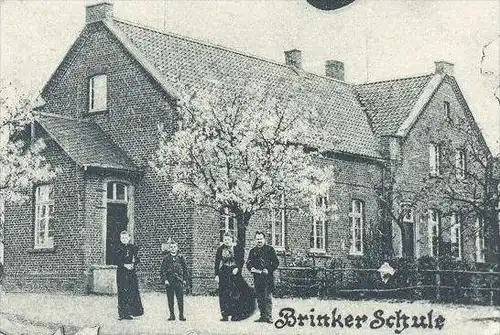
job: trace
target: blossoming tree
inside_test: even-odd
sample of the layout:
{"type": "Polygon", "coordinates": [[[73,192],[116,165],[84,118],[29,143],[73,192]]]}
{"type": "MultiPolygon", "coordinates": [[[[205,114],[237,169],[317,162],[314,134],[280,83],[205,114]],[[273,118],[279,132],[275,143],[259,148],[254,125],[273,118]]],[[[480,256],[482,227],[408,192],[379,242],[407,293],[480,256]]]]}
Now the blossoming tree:
{"type": "Polygon", "coordinates": [[[44,147],[43,141],[40,140],[33,143],[27,142],[26,136],[22,136],[22,133],[26,132],[26,128],[33,119],[32,110],[32,103],[27,97],[19,93],[17,89],[11,84],[3,85],[0,89],[0,201],[10,201],[17,202],[25,200],[30,193],[33,182],[38,182],[48,180],[54,176],[54,172],[41,154],[44,147]]]}
{"type": "Polygon", "coordinates": [[[272,200],[285,195],[287,206],[313,211],[313,215],[326,215],[314,206],[308,206],[315,195],[325,194],[333,182],[334,170],[329,164],[319,164],[323,152],[328,150],[331,143],[320,125],[321,114],[314,108],[314,97],[297,82],[293,87],[284,84],[262,85],[248,79],[241,83],[217,81],[202,88],[191,86],[183,88],[184,93],[178,104],[179,127],[172,134],[160,126],[160,143],[153,164],[159,173],[173,182],[173,193],[198,205],[211,207],[219,213],[229,212],[236,219],[238,230],[238,240],[245,244],[246,229],[253,214],[272,206],[272,200]]]}

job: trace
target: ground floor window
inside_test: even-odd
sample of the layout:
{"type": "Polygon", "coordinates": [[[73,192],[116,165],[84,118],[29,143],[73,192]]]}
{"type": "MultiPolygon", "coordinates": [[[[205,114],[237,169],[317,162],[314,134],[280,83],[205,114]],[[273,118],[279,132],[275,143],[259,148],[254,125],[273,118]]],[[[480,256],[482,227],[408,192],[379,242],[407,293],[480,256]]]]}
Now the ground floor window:
{"type": "Polygon", "coordinates": [[[364,204],[361,200],[355,199],[351,202],[350,220],[351,222],[351,241],[350,254],[357,255],[362,255],[364,251],[363,244],[364,217],[364,204]]]}
{"type": "Polygon", "coordinates": [[[272,201],[271,218],[271,227],[272,245],[277,249],[285,249],[285,236],[286,231],[285,222],[286,217],[285,208],[285,195],[281,194],[279,197],[279,201],[272,201]]]}
{"type": "Polygon", "coordinates": [[[475,231],[476,241],[476,261],[479,262],[485,262],[485,240],[484,223],[483,219],[479,216],[476,220],[476,227],[475,231]]]}
{"type": "Polygon", "coordinates": [[[326,213],[328,209],[328,196],[327,195],[323,196],[316,196],[313,204],[314,209],[313,212],[314,212],[312,220],[310,238],[310,250],[313,252],[326,252],[325,240],[326,242],[326,213]]]}
{"type": "Polygon", "coordinates": [[[227,233],[231,234],[236,240],[237,236],[237,221],[235,216],[226,208],[225,207],[224,212],[220,226],[219,233],[219,242],[222,243],[224,234],[227,233]]]}
{"type": "Polygon", "coordinates": [[[52,248],[54,244],[53,232],[53,218],[54,208],[53,185],[40,185],[35,190],[35,215],[34,244],[35,248],[52,248]]]}
{"type": "Polygon", "coordinates": [[[451,254],[453,258],[458,259],[462,259],[462,254],[461,227],[461,223],[459,215],[456,213],[452,213],[451,220],[450,236],[451,248],[451,254]]]}
{"type": "Polygon", "coordinates": [[[428,212],[428,232],[429,240],[430,256],[434,257],[439,255],[439,244],[440,214],[438,210],[434,209],[430,209],[428,212]]]}

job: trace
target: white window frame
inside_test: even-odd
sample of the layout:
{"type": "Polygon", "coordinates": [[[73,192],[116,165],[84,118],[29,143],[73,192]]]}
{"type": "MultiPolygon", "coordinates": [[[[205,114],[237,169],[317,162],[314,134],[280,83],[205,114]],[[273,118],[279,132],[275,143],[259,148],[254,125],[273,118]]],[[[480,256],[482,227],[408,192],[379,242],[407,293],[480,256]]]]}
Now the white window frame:
{"type": "Polygon", "coordinates": [[[271,218],[271,242],[274,248],[278,250],[285,250],[286,230],[286,221],[285,200],[285,196],[283,192],[280,196],[280,200],[277,206],[272,199],[271,218]],[[277,235],[281,236],[277,240],[277,235]],[[279,220],[276,219],[279,214],[279,220]],[[276,225],[279,224],[279,227],[276,225]]]}
{"type": "MultiPolygon", "coordinates": [[[[406,214],[402,219],[403,223],[411,223],[414,231],[413,233],[414,253],[415,258],[417,258],[418,253],[418,249],[419,249],[417,244],[418,242],[418,231],[417,220],[415,220],[415,208],[407,204],[403,204],[404,206],[408,206],[409,210],[406,214]]],[[[403,245],[401,245],[401,250],[403,250],[403,245]]],[[[401,240],[401,244],[403,244],[403,240],[401,240]]]]}
{"type": "Polygon", "coordinates": [[[476,262],[480,263],[484,263],[485,261],[485,247],[486,249],[485,241],[484,222],[482,218],[477,216],[475,225],[476,229],[475,234],[476,258],[476,262]]]}
{"type": "Polygon", "coordinates": [[[328,191],[326,195],[318,196],[313,197],[313,212],[315,213],[312,218],[312,222],[311,233],[310,239],[312,239],[312,246],[310,242],[310,252],[319,253],[326,253],[326,212],[328,209],[329,196],[328,197],[328,191]],[[317,218],[318,210],[317,209],[318,203],[321,208],[321,215],[317,218]],[[318,228],[319,224],[321,227],[321,236],[318,235],[318,228]]]}
{"type": "Polygon", "coordinates": [[[112,181],[106,184],[108,188],[110,184],[111,186],[112,184],[112,198],[108,198],[108,189],[106,189],[106,192],[107,202],[116,203],[128,203],[128,185],[121,182],[116,182],[112,181]],[[117,194],[117,185],[122,185],[124,188],[124,199],[118,199],[117,194]]]}
{"type": "Polygon", "coordinates": [[[455,212],[453,212],[451,216],[450,235],[452,257],[458,260],[462,260],[462,248],[461,225],[461,220],[459,215],[455,212]],[[457,245],[457,249],[458,253],[456,257],[453,255],[454,249],[454,245],[456,244],[457,245]]]}
{"type": "Polygon", "coordinates": [[[364,235],[365,205],[363,201],[359,199],[352,199],[351,204],[350,212],[349,214],[351,226],[351,241],[349,253],[351,255],[364,255],[364,235]],[[361,247],[359,248],[355,247],[358,241],[361,247]],[[355,209],[359,207],[359,212],[355,209]],[[357,207],[356,204],[360,204],[357,207]]]}
{"type": "Polygon", "coordinates": [[[53,232],[49,231],[50,222],[53,219],[54,205],[53,191],[54,189],[52,184],[44,184],[35,188],[35,213],[34,236],[34,249],[50,248],[54,248],[54,239],[53,232]],[[52,198],[50,198],[50,194],[52,194],[52,198]],[[43,227],[41,227],[43,219],[43,227]],[[44,237],[41,237],[42,233],[44,237]]]}
{"type": "Polygon", "coordinates": [[[440,222],[441,220],[440,211],[436,209],[428,209],[428,223],[429,249],[431,257],[439,257],[439,247],[440,243],[439,239],[440,229],[440,222]],[[436,250],[434,250],[434,237],[437,241],[436,246],[436,250]]]}
{"type": "Polygon", "coordinates": [[[234,237],[232,238],[237,239],[238,230],[236,217],[229,212],[228,208],[224,208],[223,220],[222,225],[223,223],[223,227],[220,227],[219,232],[219,242],[222,243],[223,241],[223,237],[225,233],[229,233],[234,237]],[[231,230],[231,226],[233,227],[231,230]]]}
{"type": "Polygon", "coordinates": [[[467,157],[466,150],[462,148],[456,150],[455,162],[456,176],[457,180],[461,180],[465,179],[467,170],[467,157]]]}
{"type": "Polygon", "coordinates": [[[107,109],[107,78],[106,74],[99,74],[93,76],[89,78],[89,89],[88,93],[89,97],[89,112],[94,112],[103,111],[107,109]]]}
{"type": "Polygon", "coordinates": [[[441,147],[439,144],[435,143],[430,143],[429,146],[429,159],[430,175],[433,176],[438,176],[440,175],[441,161],[441,147]]]}

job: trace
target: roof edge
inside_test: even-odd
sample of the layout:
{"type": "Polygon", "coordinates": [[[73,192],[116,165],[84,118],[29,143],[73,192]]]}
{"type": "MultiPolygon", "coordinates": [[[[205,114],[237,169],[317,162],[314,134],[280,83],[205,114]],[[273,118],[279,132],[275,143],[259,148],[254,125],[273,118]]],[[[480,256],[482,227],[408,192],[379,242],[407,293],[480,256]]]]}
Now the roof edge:
{"type": "Polygon", "coordinates": [[[146,71],[161,87],[173,100],[178,100],[181,96],[174,87],[167,82],[153,64],[150,63],[147,59],[126,35],[110,20],[102,20],[105,26],[117,39],[133,57],[146,71]]]}
{"type": "Polygon", "coordinates": [[[409,131],[413,126],[421,113],[445,78],[445,75],[435,74],[429,81],[426,85],[422,90],[410,113],[403,123],[400,126],[396,132],[395,136],[406,137],[409,131]]]}

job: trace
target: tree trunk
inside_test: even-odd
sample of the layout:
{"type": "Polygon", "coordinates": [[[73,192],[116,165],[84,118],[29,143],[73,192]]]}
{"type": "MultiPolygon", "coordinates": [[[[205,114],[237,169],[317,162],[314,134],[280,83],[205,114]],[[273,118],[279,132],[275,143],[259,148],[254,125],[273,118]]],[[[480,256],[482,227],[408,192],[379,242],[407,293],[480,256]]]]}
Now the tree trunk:
{"type": "Polygon", "coordinates": [[[247,227],[251,217],[251,214],[246,212],[239,212],[236,214],[237,226],[237,235],[238,243],[243,247],[247,246],[246,245],[246,233],[247,227]]]}

